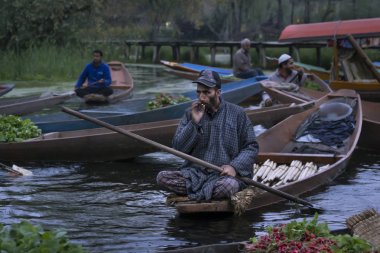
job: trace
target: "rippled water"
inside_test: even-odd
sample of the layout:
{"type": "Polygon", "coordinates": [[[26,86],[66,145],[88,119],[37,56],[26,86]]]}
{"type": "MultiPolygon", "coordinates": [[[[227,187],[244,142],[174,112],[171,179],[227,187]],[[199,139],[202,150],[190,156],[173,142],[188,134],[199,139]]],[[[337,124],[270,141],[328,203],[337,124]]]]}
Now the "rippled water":
{"type": "MultiPolygon", "coordinates": [[[[17,164],[33,171],[34,175],[30,177],[14,177],[0,170],[0,223],[9,224],[28,218],[33,224],[41,224],[46,229],[65,229],[73,242],[82,244],[88,252],[148,252],[215,243],[222,243],[246,240],[257,232],[262,232],[265,226],[288,222],[294,219],[312,218],[313,214],[302,213],[292,204],[287,202],[246,214],[240,217],[231,216],[225,217],[199,217],[195,218],[178,216],[174,208],[165,206],[165,196],[167,192],[160,190],[155,183],[155,176],[160,170],[177,168],[183,160],[165,153],[153,153],[130,161],[99,163],[79,163],[55,164],[33,163],[17,164]]],[[[324,209],[318,220],[328,222],[331,229],[345,228],[345,219],[368,208],[380,209],[380,155],[356,151],[345,173],[330,184],[304,197],[308,201],[324,209]]],[[[137,96],[168,90],[173,91],[193,89],[190,82],[173,77],[161,68],[128,66],[135,79],[137,96]]]]}

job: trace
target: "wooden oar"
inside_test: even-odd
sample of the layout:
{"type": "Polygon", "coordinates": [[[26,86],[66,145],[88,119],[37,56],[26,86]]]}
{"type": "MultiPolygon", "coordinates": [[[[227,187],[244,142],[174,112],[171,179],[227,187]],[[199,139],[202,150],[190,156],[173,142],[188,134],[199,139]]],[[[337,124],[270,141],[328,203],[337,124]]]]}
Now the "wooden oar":
{"type": "Polygon", "coordinates": [[[20,167],[16,165],[12,165],[14,166],[10,167],[4,164],[0,163],[0,168],[1,168],[10,172],[20,175],[25,176],[29,176],[33,175],[32,171],[30,171],[21,167],[20,167]]]}
{"type": "MultiPolygon", "coordinates": [[[[130,137],[148,144],[172,154],[192,162],[207,168],[213,169],[217,171],[222,172],[221,168],[217,166],[200,159],[179,151],[146,138],[116,126],[109,124],[105,122],[73,110],[66,107],[62,106],[62,111],[77,117],[91,122],[116,132],[130,137]]],[[[269,192],[284,198],[295,202],[318,210],[318,208],[316,208],[310,203],[302,199],[279,190],[275,189],[253,180],[248,178],[242,177],[235,177],[249,185],[252,185],[269,192]]]]}

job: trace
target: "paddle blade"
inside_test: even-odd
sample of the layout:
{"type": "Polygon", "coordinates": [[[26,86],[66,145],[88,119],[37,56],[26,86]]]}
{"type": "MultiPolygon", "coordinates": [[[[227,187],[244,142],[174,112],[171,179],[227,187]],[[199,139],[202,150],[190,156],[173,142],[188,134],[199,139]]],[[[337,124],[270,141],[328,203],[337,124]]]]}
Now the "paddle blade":
{"type": "Polygon", "coordinates": [[[16,172],[24,176],[32,176],[33,174],[32,172],[26,169],[20,167],[16,165],[13,165],[11,169],[15,172],[16,172]]]}

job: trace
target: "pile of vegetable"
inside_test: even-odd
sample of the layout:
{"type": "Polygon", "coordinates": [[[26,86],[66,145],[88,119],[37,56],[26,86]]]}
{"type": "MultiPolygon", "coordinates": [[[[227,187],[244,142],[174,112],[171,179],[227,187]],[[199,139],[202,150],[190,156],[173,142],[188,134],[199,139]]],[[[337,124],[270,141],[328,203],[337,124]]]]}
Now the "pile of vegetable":
{"type": "Polygon", "coordinates": [[[67,253],[85,253],[81,246],[70,243],[66,237],[66,233],[61,231],[45,231],[39,226],[35,226],[26,221],[22,221],[22,222],[8,226],[0,225],[0,252],[24,253],[27,252],[44,252],[67,253]]]}
{"type": "Polygon", "coordinates": [[[177,97],[172,97],[174,96],[163,93],[161,93],[156,95],[154,100],[148,102],[147,107],[150,111],[151,110],[159,108],[164,107],[171,105],[174,105],[180,103],[188,101],[191,99],[182,95],[181,95],[177,97]]]}
{"type": "Polygon", "coordinates": [[[294,221],[286,225],[282,225],[275,227],[268,227],[267,229],[268,235],[261,236],[260,238],[250,238],[250,243],[246,244],[245,248],[245,252],[266,253],[317,253],[321,252],[330,253],[350,253],[371,252],[371,246],[365,241],[356,236],[344,235],[332,235],[330,232],[326,223],[317,224],[318,215],[317,213],[309,223],[305,219],[301,222],[294,221]]]}
{"type": "Polygon", "coordinates": [[[325,170],[326,166],[318,167],[317,165],[311,162],[306,162],[304,165],[301,161],[293,160],[289,166],[285,164],[278,164],[268,159],[261,165],[254,164],[253,169],[253,180],[260,182],[269,186],[274,187],[286,184],[295,181],[302,180],[316,173],[321,170],[325,170]]]}
{"type": "Polygon", "coordinates": [[[11,115],[5,116],[0,116],[0,142],[19,142],[28,139],[37,137],[41,135],[41,130],[37,128],[31,120],[27,119],[23,120],[23,119],[17,116],[11,115]]]}

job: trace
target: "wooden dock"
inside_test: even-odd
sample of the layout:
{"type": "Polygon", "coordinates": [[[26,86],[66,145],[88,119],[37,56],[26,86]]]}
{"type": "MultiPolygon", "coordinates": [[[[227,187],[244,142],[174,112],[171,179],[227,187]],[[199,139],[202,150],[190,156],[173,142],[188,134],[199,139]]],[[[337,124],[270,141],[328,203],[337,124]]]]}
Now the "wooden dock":
{"type": "MultiPolygon", "coordinates": [[[[126,40],[124,42],[126,47],[125,54],[128,60],[133,56],[137,61],[145,57],[145,51],[147,47],[153,47],[153,52],[152,63],[159,63],[160,59],[160,51],[162,47],[171,47],[172,53],[172,59],[164,59],[167,60],[181,61],[180,56],[180,52],[185,48],[190,51],[190,62],[197,63],[199,60],[199,50],[202,46],[210,49],[211,65],[215,67],[217,49],[228,49],[230,56],[230,66],[232,66],[232,61],[233,55],[240,46],[240,41],[158,41],[136,40],[126,40]]],[[[326,47],[326,42],[317,42],[309,43],[305,42],[301,43],[279,42],[251,42],[251,48],[255,49],[259,57],[259,66],[266,69],[267,65],[266,48],[288,48],[288,53],[292,55],[296,61],[300,61],[300,57],[299,50],[302,48],[315,48],[316,52],[316,63],[319,67],[321,63],[321,48],[326,47]]]]}

